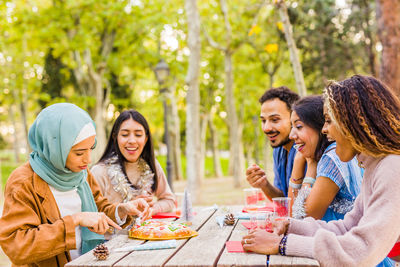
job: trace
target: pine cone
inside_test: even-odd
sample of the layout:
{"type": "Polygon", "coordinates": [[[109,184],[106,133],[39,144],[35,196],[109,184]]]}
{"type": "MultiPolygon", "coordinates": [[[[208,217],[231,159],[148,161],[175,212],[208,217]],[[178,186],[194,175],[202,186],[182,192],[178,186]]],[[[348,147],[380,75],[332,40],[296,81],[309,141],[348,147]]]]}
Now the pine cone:
{"type": "Polygon", "coordinates": [[[100,244],[94,249],[93,254],[98,260],[106,260],[109,255],[109,251],[105,244],[100,244]]]}
{"type": "Polygon", "coordinates": [[[226,215],[224,221],[225,224],[228,225],[233,225],[235,222],[235,218],[233,214],[231,213],[230,213],[226,215]]]}

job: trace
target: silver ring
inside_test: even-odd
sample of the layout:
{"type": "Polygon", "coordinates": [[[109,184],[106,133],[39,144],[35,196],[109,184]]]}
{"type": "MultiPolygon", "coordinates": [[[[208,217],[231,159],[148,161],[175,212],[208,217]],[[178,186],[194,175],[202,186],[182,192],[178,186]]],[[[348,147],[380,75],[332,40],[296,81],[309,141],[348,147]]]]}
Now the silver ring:
{"type": "Polygon", "coordinates": [[[247,239],[246,240],[245,238],[244,243],[247,244],[247,239]]]}

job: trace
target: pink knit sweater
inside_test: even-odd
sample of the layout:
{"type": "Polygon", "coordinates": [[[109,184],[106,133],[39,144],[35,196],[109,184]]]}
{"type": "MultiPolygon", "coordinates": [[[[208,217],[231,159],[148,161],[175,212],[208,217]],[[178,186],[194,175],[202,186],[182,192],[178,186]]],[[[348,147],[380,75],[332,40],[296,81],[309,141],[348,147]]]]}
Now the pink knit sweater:
{"type": "Polygon", "coordinates": [[[322,266],[375,266],[385,258],[396,242],[400,240],[400,155],[390,155],[385,157],[377,158],[360,154],[357,158],[365,168],[361,191],[355,202],[353,210],[346,214],[343,220],[327,222],[310,218],[303,220],[291,220],[289,228],[286,251],[287,255],[308,257],[317,259],[322,266]]]}

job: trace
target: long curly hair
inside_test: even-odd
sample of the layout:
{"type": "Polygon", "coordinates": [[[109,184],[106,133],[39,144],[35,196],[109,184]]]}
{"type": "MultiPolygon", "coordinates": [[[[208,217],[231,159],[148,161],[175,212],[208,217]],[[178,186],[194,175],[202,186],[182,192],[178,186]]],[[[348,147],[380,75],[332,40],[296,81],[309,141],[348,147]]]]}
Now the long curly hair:
{"type": "Polygon", "coordinates": [[[359,75],[355,75],[350,78],[339,82],[331,82],[326,88],[324,92],[325,104],[332,119],[338,126],[340,130],[356,150],[372,156],[378,157],[390,154],[400,154],[400,101],[391,89],[382,82],[372,77],[359,75]]]}

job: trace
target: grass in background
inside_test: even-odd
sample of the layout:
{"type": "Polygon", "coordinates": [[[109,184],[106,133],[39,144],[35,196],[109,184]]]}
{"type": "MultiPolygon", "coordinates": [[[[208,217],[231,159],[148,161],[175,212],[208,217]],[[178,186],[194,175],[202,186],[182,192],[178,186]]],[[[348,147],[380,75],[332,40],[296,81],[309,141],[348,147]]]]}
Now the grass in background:
{"type": "Polygon", "coordinates": [[[17,168],[20,164],[3,161],[1,161],[1,174],[3,189],[9,176],[13,170],[17,168]]]}
{"type": "MultiPolygon", "coordinates": [[[[19,163],[15,163],[13,155],[10,151],[0,151],[0,155],[1,177],[3,189],[9,176],[13,170],[25,162],[24,160],[19,163]]],[[[214,177],[214,170],[213,161],[212,157],[206,157],[205,162],[205,178],[214,177]]],[[[220,158],[221,165],[223,176],[228,176],[229,159],[225,158],[220,158]]],[[[157,157],[157,159],[160,163],[166,174],[166,156],[162,155],[157,157]]],[[[182,175],[186,180],[186,157],[182,155],[181,159],[182,167],[182,175]]],[[[23,158],[23,155],[20,156],[23,158]]]]}
{"type": "MultiPolygon", "coordinates": [[[[1,150],[0,153],[0,158],[1,178],[1,184],[3,187],[2,189],[4,190],[4,187],[8,178],[12,171],[19,166],[25,162],[25,160],[21,161],[20,163],[16,163],[14,158],[14,154],[10,151],[6,150],[1,150]]],[[[23,159],[25,155],[20,155],[20,158],[23,159]]]]}
{"type": "MultiPolygon", "coordinates": [[[[204,166],[205,170],[205,177],[215,177],[214,173],[213,158],[211,157],[206,157],[204,166]]],[[[228,173],[229,159],[225,158],[220,158],[221,165],[223,176],[228,176],[228,173]]],[[[156,157],[163,169],[166,174],[166,156],[164,155],[160,155],[156,157]]],[[[187,165],[186,161],[186,157],[182,155],[181,157],[182,171],[183,178],[186,179],[186,165],[187,165]]]]}

